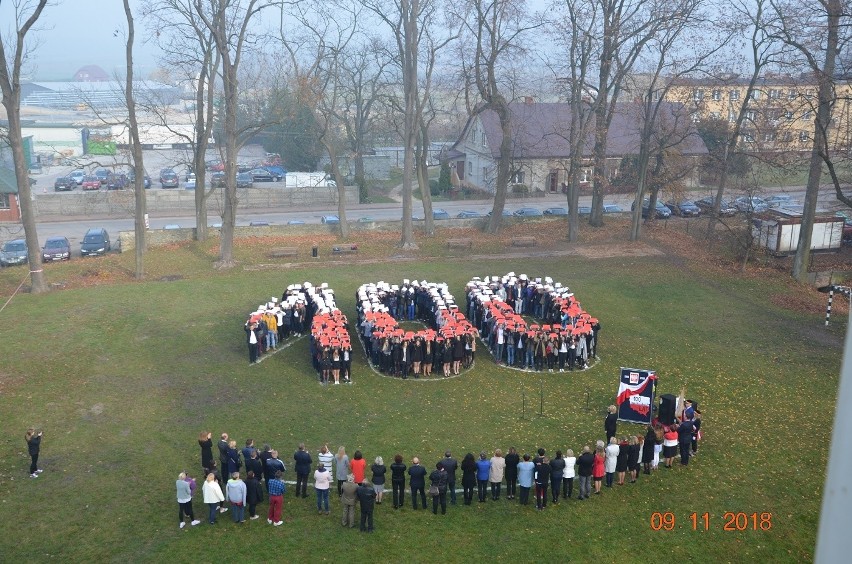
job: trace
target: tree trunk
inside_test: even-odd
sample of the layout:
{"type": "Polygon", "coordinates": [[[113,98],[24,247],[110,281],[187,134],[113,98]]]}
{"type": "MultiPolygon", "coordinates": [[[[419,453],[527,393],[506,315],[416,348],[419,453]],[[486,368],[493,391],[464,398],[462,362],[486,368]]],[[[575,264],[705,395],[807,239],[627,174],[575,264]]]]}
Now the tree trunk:
{"type": "Polygon", "coordinates": [[[325,147],[330,160],[330,165],[331,171],[337,185],[338,201],[338,205],[339,231],[341,239],[344,241],[348,240],[350,234],[346,211],[346,192],[345,181],[340,169],[335,148],[330,140],[323,136],[321,141],[325,147]]]}
{"type": "Polygon", "coordinates": [[[196,241],[206,241],[208,237],[208,218],[206,202],[213,189],[208,192],[206,188],[206,154],[208,146],[210,133],[212,131],[214,110],[213,105],[215,71],[218,67],[219,56],[216,56],[216,63],[210,68],[212,53],[206,52],[196,91],[195,138],[193,160],[194,173],[196,174],[195,203],[196,227],[196,241]]]}
{"type": "Polygon", "coordinates": [[[416,249],[417,245],[414,239],[412,212],[412,195],[414,168],[414,153],[417,134],[418,80],[417,65],[419,38],[417,19],[419,12],[419,0],[402,0],[401,5],[403,9],[404,41],[403,65],[404,117],[403,137],[404,145],[404,160],[402,186],[403,210],[401,239],[399,246],[404,249],[416,249]]]}
{"type": "Polygon", "coordinates": [[[827,11],[827,41],[822,72],[818,73],[819,82],[818,95],[818,104],[807,184],[797,250],[792,264],[792,276],[801,283],[806,283],[808,278],[808,269],[811,253],[812,233],[820,184],[823,160],[822,156],[827,149],[826,144],[831,117],[831,108],[834,96],[833,84],[836,58],[838,53],[839,30],[842,8],[839,0],[828,0],[825,4],[827,11]]]}
{"type": "Polygon", "coordinates": [[[225,149],[225,165],[224,169],[225,177],[224,201],[221,234],[220,239],[220,253],[217,268],[230,268],[234,266],[233,251],[233,245],[236,211],[238,203],[235,182],[237,169],[238,133],[236,119],[238,99],[237,88],[236,68],[227,61],[223,61],[223,87],[225,98],[224,123],[225,149]]]}
{"type": "MultiPolygon", "coordinates": [[[[629,240],[634,242],[640,240],[641,234],[642,212],[644,195],[647,179],[647,173],[649,158],[649,149],[644,141],[641,146],[637,164],[639,171],[633,209],[631,216],[631,230],[629,240]]],[[[654,218],[656,213],[654,207],[649,207],[648,218],[654,218]]]]}
{"type": "Polygon", "coordinates": [[[144,259],[147,248],[147,230],[145,222],[145,217],[147,212],[146,195],[144,185],[144,167],[142,147],[140,141],[133,89],[133,49],[135,34],[134,20],[128,0],[124,0],[123,3],[128,27],[126,47],[126,67],[125,100],[128,112],[130,149],[134,170],[134,199],[135,203],[134,212],[135,258],[135,279],[142,280],[145,276],[144,259]]]}
{"type": "Polygon", "coordinates": [[[512,130],[511,117],[507,102],[501,97],[492,102],[494,111],[498,114],[502,132],[502,138],[500,148],[500,157],[497,163],[497,175],[496,179],[494,201],[492,209],[492,214],[486,226],[486,233],[497,234],[502,226],[503,214],[507,195],[512,155],[512,130]]]}
{"type": "Polygon", "coordinates": [[[428,168],[428,148],[429,142],[428,127],[421,118],[420,127],[420,132],[418,146],[416,151],[418,184],[421,192],[421,197],[424,214],[424,227],[425,233],[429,236],[433,236],[435,232],[435,228],[431,195],[431,189],[429,181],[428,168]]]}

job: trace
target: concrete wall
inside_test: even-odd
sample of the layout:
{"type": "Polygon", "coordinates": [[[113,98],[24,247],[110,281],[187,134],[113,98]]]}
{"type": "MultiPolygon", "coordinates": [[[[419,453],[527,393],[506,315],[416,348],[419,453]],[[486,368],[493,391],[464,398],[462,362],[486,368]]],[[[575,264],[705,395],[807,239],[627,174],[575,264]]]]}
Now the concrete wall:
{"type": "MultiPolygon", "coordinates": [[[[35,193],[35,216],[71,216],[105,214],[110,215],[132,215],[134,207],[132,191],[109,191],[101,190],[97,192],[35,193]]],[[[337,205],[337,188],[284,188],[282,184],[274,187],[255,187],[247,189],[237,189],[237,195],[240,209],[260,209],[312,205],[337,205]]],[[[149,213],[180,211],[191,213],[195,210],[194,192],[181,189],[172,190],[148,190],[147,195],[147,208],[149,213]]],[[[217,190],[208,200],[208,209],[211,214],[221,214],[223,203],[222,190],[217,190]]],[[[347,202],[358,203],[357,187],[346,187],[347,202]]]]}

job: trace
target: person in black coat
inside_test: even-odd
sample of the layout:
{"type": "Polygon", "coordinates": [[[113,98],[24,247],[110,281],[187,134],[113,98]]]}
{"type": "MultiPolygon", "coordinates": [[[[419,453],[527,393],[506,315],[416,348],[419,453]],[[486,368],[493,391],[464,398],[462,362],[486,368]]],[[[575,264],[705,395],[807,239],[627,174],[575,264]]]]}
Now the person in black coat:
{"type": "Polygon", "coordinates": [[[550,477],[551,469],[548,458],[545,455],[535,467],[534,479],[536,491],[536,507],[538,510],[542,510],[546,507],[547,495],[547,489],[550,482],[550,477]]]}
{"type": "Polygon", "coordinates": [[[556,450],[555,458],[550,461],[550,471],[551,489],[552,503],[556,504],[558,503],[564,469],[565,469],[566,463],[563,457],[561,450],[556,450]]]}
{"type": "Polygon", "coordinates": [[[472,453],[467,453],[464,458],[461,464],[463,493],[464,501],[464,505],[471,505],[473,496],[474,489],[477,484],[476,474],[477,470],[476,462],[472,453]]]}
{"type": "Polygon", "coordinates": [[[360,521],[360,531],[365,532],[372,533],[374,529],[373,515],[375,505],[376,493],[371,482],[365,479],[358,488],[356,495],[360,503],[361,518],[360,521]]]}
{"type": "Polygon", "coordinates": [[[438,494],[432,496],[433,514],[437,515],[437,508],[439,503],[440,503],[442,515],[446,514],[448,478],[447,473],[441,461],[436,464],[436,469],[430,475],[430,485],[437,488],[438,494]]]}
{"type": "Polygon", "coordinates": [[[458,467],[458,463],[456,459],[453,458],[449,450],[445,452],[445,457],[440,462],[442,463],[447,474],[447,487],[451,506],[456,504],[456,494],[455,490],[456,478],[456,471],[458,467]]]}
{"type": "Polygon", "coordinates": [[[407,467],[403,462],[403,457],[398,453],[394,458],[394,462],[390,465],[392,486],[393,492],[393,506],[395,510],[402,507],[404,503],[405,473],[407,467]]]}
{"type": "Polygon", "coordinates": [[[585,446],[582,453],[577,460],[578,470],[577,474],[579,479],[579,493],[578,500],[588,499],[591,488],[591,480],[594,461],[594,455],[592,454],[589,446],[585,446]]]}
{"type": "Polygon", "coordinates": [[[653,426],[649,425],[648,427],[643,445],[641,461],[644,468],[643,474],[650,474],[651,465],[654,457],[654,449],[656,442],[656,434],[653,426]]]}
{"type": "Polygon", "coordinates": [[[37,478],[42,471],[42,470],[38,468],[38,460],[40,449],[40,444],[43,434],[42,430],[38,432],[33,428],[29,428],[24,436],[28,446],[28,452],[31,458],[31,463],[29,472],[31,478],[37,478]]]}
{"type": "Polygon", "coordinates": [[[201,451],[201,463],[202,467],[205,471],[209,471],[213,462],[213,455],[212,450],[213,446],[212,439],[212,433],[208,431],[205,431],[200,434],[198,441],[201,451]]]}
{"type": "Polygon", "coordinates": [[[630,482],[635,484],[638,474],[641,446],[637,437],[631,436],[629,444],[627,466],[630,473],[630,482]]]}
{"type": "Polygon", "coordinates": [[[250,517],[253,520],[259,517],[256,513],[256,505],[263,500],[263,489],[256,476],[255,472],[251,470],[247,472],[247,477],[245,481],[246,491],[246,503],[248,506],[250,517]]]}
{"type": "Polygon", "coordinates": [[[295,463],[294,466],[297,480],[295,493],[297,497],[307,497],[306,491],[308,478],[313,462],[310,453],[306,451],[304,443],[298,444],[298,450],[294,453],[293,458],[295,463]]]}
{"type": "Polygon", "coordinates": [[[251,451],[250,458],[245,459],[245,472],[252,471],[258,481],[259,483],[263,476],[263,470],[264,470],[262,461],[258,458],[258,454],[256,449],[251,451]]]}
{"type": "Polygon", "coordinates": [[[604,444],[609,444],[611,438],[615,436],[617,432],[617,409],[615,405],[610,405],[608,409],[608,413],[605,419],[604,426],[606,434],[606,443],[604,444]]]}
{"type": "Polygon", "coordinates": [[[628,459],[630,447],[628,440],[624,437],[619,444],[619,452],[616,463],[616,471],[618,475],[618,485],[624,485],[625,472],[628,470],[628,459]]]}
{"type": "Polygon", "coordinates": [[[217,443],[217,447],[219,452],[219,468],[221,473],[227,472],[228,468],[228,455],[229,437],[227,433],[222,433],[220,439],[217,443]]]}
{"type": "Polygon", "coordinates": [[[680,454],[680,461],[681,465],[688,465],[691,452],[691,446],[694,428],[694,423],[690,420],[681,422],[678,428],[678,439],[680,454]]]}
{"type": "Polygon", "coordinates": [[[419,492],[422,503],[423,509],[427,509],[425,491],[425,480],[427,473],[425,467],[421,466],[419,458],[415,457],[412,460],[412,466],[408,469],[409,479],[409,484],[411,492],[413,508],[414,510],[418,509],[417,493],[419,492]]]}
{"type": "Polygon", "coordinates": [[[520,458],[514,446],[511,446],[505,458],[505,477],[507,485],[507,499],[514,499],[516,491],[518,475],[517,467],[520,462],[520,458]]]}

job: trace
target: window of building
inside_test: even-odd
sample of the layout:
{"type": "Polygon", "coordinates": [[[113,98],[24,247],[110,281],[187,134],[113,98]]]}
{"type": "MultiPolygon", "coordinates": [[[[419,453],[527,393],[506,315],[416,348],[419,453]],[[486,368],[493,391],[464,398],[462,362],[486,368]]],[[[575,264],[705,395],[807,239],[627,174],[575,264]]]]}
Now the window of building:
{"type": "Polygon", "coordinates": [[[755,110],[750,109],[745,111],[745,119],[748,121],[752,122],[756,119],[756,114],[755,110]]]}
{"type": "Polygon", "coordinates": [[[516,184],[523,184],[525,179],[525,171],[518,171],[513,174],[511,179],[511,183],[516,184]]]}
{"type": "Polygon", "coordinates": [[[729,91],[729,99],[733,101],[739,100],[740,98],[740,94],[739,90],[733,90],[729,91]]]}
{"type": "Polygon", "coordinates": [[[812,111],[808,110],[804,112],[803,111],[802,118],[804,120],[808,120],[812,119],[812,111]]]}
{"type": "Polygon", "coordinates": [[[710,112],[709,117],[713,120],[718,120],[722,117],[721,116],[720,112],[710,112]]]}
{"type": "Polygon", "coordinates": [[[793,140],[792,139],[792,133],[789,131],[785,131],[782,136],[782,141],[786,143],[788,143],[793,140]]]}
{"type": "Polygon", "coordinates": [[[801,142],[805,142],[809,140],[810,138],[809,132],[805,131],[800,131],[799,134],[799,141],[801,142]]]}
{"type": "Polygon", "coordinates": [[[10,194],[6,193],[0,193],[0,209],[6,210],[11,209],[10,202],[10,194]]]}
{"type": "Polygon", "coordinates": [[[769,98],[772,99],[780,99],[781,95],[781,90],[779,89],[770,89],[769,92],[769,98]]]}
{"type": "Polygon", "coordinates": [[[476,128],[472,128],[471,133],[471,141],[475,143],[477,139],[477,132],[476,128]]]}
{"type": "Polygon", "coordinates": [[[580,182],[590,182],[592,177],[592,170],[590,169],[582,169],[580,175],[580,182]]]}
{"type": "Polygon", "coordinates": [[[692,122],[696,124],[700,122],[701,121],[701,117],[699,113],[698,112],[694,112],[693,114],[692,112],[691,118],[692,122]]]}
{"type": "Polygon", "coordinates": [[[468,161],[467,166],[467,172],[468,170],[471,176],[472,176],[474,172],[473,164],[472,161],[468,161]]]}
{"type": "Polygon", "coordinates": [[[788,110],[788,111],[785,112],[785,116],[786,120],[791,121],[794,119],[794,114],[793,112],[788,110]]]}
{"type": "Polygon", "coordinates": [[[482,177],[484,183],[488,177],[488,167],[483,166],[482,169],[482,177]]]}
{"type": "Polygon", "coordinates": [[[788,93],[788,99],[791,100],[795,100],[797,97],[797,93],[795,89],[790,89],[788,93]]]}
{"type": "Polygon", "coordinates": [[[814,89],[810,88],[804,91],[804,96],[807,98],[812,98],[814,95],[814,89]]]}
{"type": "Polygon", "coordinates": [[[735,123],[737,119],[737,113],[734,109],[730,109],[728,113],[728,121],[731,123],[735,123]]]}
{"type": "Polygon", "coordinates": [[[694,101],[698,102],[703,100],[704,96],[704,90],[702,89],[695,89],[693,94],[694,96],[694,101]]]}
{"type": "Polygon", "coordinates": [[[715,101],[720,101],[722,96],[722,94],[721,90],[717,89],[716,89],[712,91],[712,100],[715,101]]]}
{"type": "Polygon", "coordinates": [[[774,132],[765,132],[763,135],[763,141],[766,142],[771,142],[775,141],[776,137],[776,133],[774,132]]]}
{"type": "Polygon", "coordinates": [[[754,136],[751,132],[745,131],[742,134],[743,140],[747,143],[753,143],[754,141],[754,136]]]}

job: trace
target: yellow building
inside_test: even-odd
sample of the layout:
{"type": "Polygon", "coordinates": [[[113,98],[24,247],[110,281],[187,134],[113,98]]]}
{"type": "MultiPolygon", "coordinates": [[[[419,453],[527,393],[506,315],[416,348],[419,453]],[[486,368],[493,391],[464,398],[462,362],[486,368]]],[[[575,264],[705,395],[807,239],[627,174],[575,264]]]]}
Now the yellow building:
{"type": "MultiPolygon", "coordinates": [[[[736,75],[691,79],[677,79],[666,96],[669,100],[683,103],[694,109],[694,122],[712,119],[735,122],[741,108],[745,106],[746,112],[741,132],[740,149],[750,152],[805,152],[811,149],[817,101],[817,84],[811,75],[794,76],[778,74],[768,74],[758,79],[750,98],[746,100],[749,78],[736,75]]],[[[852,91],[848,82],[844,81],[836,86],[837,101],[834,106],[829,132],[829,146],[832,151],[849,151],[852,147],[852,120],[850,104],[852,91]]]]}

